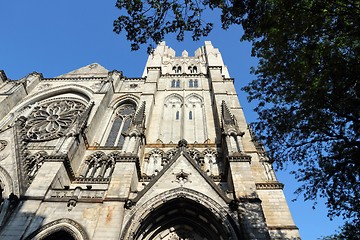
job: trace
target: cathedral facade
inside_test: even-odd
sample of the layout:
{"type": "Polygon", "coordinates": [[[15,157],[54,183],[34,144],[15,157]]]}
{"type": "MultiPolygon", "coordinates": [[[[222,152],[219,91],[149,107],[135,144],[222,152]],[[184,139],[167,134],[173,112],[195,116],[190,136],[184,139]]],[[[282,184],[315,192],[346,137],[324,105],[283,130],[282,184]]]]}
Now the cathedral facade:
{"type": "Polygon", "coordinates": [[[275,174],[263,148],[256,140],[246,122],[233,82],[218,50],[208,41],[191,56],[185,51],[179,56],[164,43],[160,43],[148,59],[142,77],[128,78],[118,71],[110,71],[97,64],[92,64],[54,78],[47,78],[35,72],[17,81],[10,81],[2,70],[0,74],[0,185],[1,197],[0,220],[0,239],[43,239],[88,240],[93,239],[124,240],[197,239],[217,240],[256,239],[300,239],[298,230],[293,221],[282,190],[283,184],[277,181],[275,174]]]}

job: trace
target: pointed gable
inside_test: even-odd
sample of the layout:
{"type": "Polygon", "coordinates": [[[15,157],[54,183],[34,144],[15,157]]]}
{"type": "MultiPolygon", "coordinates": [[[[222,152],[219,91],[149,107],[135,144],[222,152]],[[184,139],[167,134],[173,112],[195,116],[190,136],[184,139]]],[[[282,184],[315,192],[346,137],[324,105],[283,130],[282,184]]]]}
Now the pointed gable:
{"type": "Polygon", "coordinates": [[[199,167],[186,151],[186,146],[187,144],[185,140],[180,140],[178,146],[178,152],[174,155],[172,159],[144,189],[133,199],[130,200],[134,202],[144,202],[166,191],[174,190],[180,188],[192,190],[196,192],[200,192],[217,201],[218,202],[229,203],[231,200],[222,191],[199,167]]]}
{"type": "Polygon", "coordinates": [[[68,73],[59,76],[56,78],[68,78],[87,77],[106,77],[108,74],[109,70],[108,70],[99,64],[97,63],[93,63],[88,65],[72,71],[68,73]]]}

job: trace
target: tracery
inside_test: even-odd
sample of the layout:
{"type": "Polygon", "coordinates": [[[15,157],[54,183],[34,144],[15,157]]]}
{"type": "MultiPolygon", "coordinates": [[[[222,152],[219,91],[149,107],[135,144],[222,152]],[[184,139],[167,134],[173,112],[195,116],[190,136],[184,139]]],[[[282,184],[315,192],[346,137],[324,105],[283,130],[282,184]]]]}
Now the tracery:
{"type": "Polygon", "coordinates": [[[49,140],[57,138],[64,136],[69,128],[85,110],[86,106],[82,103],[80,101],[72,100],[57,99],[49,102],[42,103],[34,108],[34,109],[30,114],[25,124],[27,138],[34,141],[42,141],[49,140]]]}

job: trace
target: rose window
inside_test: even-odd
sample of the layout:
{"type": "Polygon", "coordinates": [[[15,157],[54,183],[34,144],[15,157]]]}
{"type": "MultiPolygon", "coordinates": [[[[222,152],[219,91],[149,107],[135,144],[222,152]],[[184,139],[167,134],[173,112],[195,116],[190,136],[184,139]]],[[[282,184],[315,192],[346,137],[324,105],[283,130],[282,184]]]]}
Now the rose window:
{"type": "Polygon", "coordinates": [[[63,100],[59,101],[54,101],[42,104],[36,107],[30,115],[26,123],[25,127],[27,130],[27,137],[32,140],[49,140],[61,137],[65,135],[68,129],[77,119],[84,111],[86,107],[84,104],[77,101],[71,100],[63,100]]]}

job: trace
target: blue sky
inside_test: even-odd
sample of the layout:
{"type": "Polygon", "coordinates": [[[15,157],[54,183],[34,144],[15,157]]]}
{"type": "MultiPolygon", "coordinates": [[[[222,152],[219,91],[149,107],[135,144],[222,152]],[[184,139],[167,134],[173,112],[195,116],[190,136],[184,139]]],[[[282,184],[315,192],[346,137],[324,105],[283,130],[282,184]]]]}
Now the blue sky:
{"type": "MultiPolygon", "coordinates": [[[[19,79],[34,71],[41,73],[46,77],[54,77],[92,63],[97,62],[109,70],[115,69],[123,72],[126,77],[141,77],[147,59],[146,46],[136,52],[130,52],[130,43],[126,41],[125,34],[119,35],[112,32],[112,24],[120,12],[114,7],[115,0],[100,1],[90,0],[66,0],[58,1],[40,0],[24,1],[14,0],[10,1],[0,0],[0,69],[4,70],[9,78],[14,80],[19,79]]],[[[245,93],[239,90],[255,77],[250,75],[250,66],[256,66],[257,60],[250,57],[250,44],[239,41],[242,30],[238,27],[232,27],[227,31],[221,30],[217,21],[214,32],[208,37],[197,42],[193,42],[189,37],[183,42],[177,42],[174,37],[168,37],[166,41],[167,45],[175,49],[179,56],[185,48],[191,56],[196,49],[203,45],[204,40],[212,41],[213,45],[219,49],[228,68],[231,77],[235,78],[235,85],[248,122],[255,121],[257,116],[253,111],[254,105],[247,102],[245,93]]],[[[290,201],[296,197],[293,193],[299,184],[288,174],[290,170],[277,173],[279,180],[285,184],[284,191],[295,222],[299,228],[303,239],[316,239],[321,236],[332,234],[342,222],[342,219],[329,220],[326,216],[327,211],[322,200],[317,204],[316,209],[312,209],[312,202],[303,202],[301,197],[295,202],[290,201]]]]}

